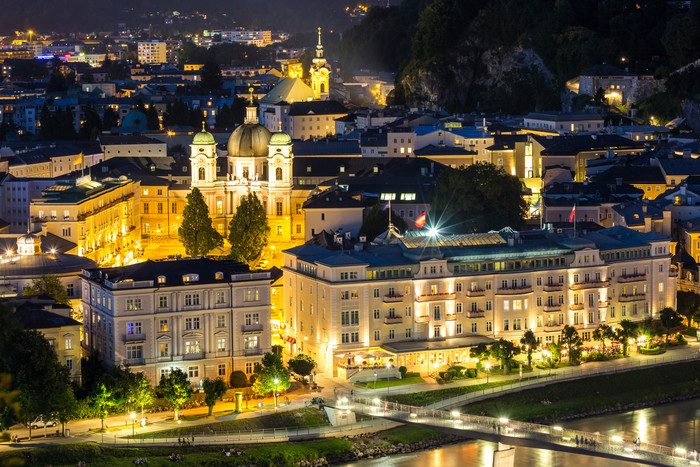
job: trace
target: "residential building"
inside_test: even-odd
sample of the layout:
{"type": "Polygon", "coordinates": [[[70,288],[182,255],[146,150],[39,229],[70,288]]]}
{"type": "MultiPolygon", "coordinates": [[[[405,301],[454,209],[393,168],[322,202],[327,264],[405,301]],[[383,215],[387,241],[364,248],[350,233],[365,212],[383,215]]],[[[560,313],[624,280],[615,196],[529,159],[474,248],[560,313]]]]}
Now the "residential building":
{"type": "Polygon", "coordinates": [[[609,105],[625,105],[637,102],[665,89],[663,80],[656,80],[652,73],[644,73],[636,74],[605,63],[594,66],[582,72],[577,79],[570,80],[567,84],[568,89],[580,95],[594,96],[601,88],[609,105]]]}
{"type": "Polygon", "coordinates": [[[571,113],[549,112],[533,112],[525,116],[523,122],[525,131],[530,131],[545,130],[545,132],[560,134],[588,132],[598,132],[604,129],[604,120],[599,114],[593,113],[571,113]]]}
{"type": "Polygon", "coordinates": [[[159,140],[145,136],[133,135],[120,136],[106,135],[100,135],[99,140],[105,160],[115,157],[163,157],[167,156],[167,144],[159,140]]]}
{"type": "Polygon", "coordinates": [[[305,234],[304,238],[307,242],[320,231],[339,232],[344,235],[358,236],[363,223],[365,204],[354,198],[348,193],[338,188],[332,188],[311,196],[303,203],[305,234]]]}
{"type": "Polygon", "coordinates": [[[331,242],[323,247],[312,241],[284,252],[285,318],[289,338],[286,343],[290,352],[305,352],[315,359],[319,370],[347,376],[347,354],[380,350],[391,355],[396,364],[429,375],[452,364],[469,362],[469,347],[501,338],[517,343],[526,330],[532,330],[541,345],[557,342],[565,325],[575,326],[584,341],[592,340],[592,331],[601,323],[615,325],[624,319],[638,320],[657,316],[662,307],[675,306],[676,277],[671,270],[670,238],[656,233],[640,233],[621,226],[570,237],[546,231],[515,232],[507,228],[497,232],[447,236],[416,233],[378,243],[331,242]]]}
{"type": "Polygon", "coordinates": [[[82,274],[84,321],[84,345],[89,352],[99,351],[106,361],[114,365],[128,365],[135,371],[143,371],[154,384],[177,367],[185,372],[193,385],[201,385],[202,379],[222,377],[227,382],[233,371],[240,370],[251,376],[255,364],[260,362],[263,353],[271,351],[270,308],[270,285],[273,279],[269,271],[251,271],[243,264],[228,260],[219,261],[203,258],[149,261],[119,268],[85,269],[82,274]]]}
{"type": "Polygon", "coordinates": [[[138,42],[138,62],[144,64],[157,64],[168,63],[167,56],[167,46],[166,42],[156,41],[148,41],[144,42],[138,42]]]}
{"type": "Polygon", "coordinates": [[[619,180],[623,183],[628,184],[640,189],[644,192],[644,199],[654,200],[662,193],[666,191],[666,180],[659,166],[646,166],[616,165],[595,176],[595,181],[607,184],[616,184],[619,180]]]}

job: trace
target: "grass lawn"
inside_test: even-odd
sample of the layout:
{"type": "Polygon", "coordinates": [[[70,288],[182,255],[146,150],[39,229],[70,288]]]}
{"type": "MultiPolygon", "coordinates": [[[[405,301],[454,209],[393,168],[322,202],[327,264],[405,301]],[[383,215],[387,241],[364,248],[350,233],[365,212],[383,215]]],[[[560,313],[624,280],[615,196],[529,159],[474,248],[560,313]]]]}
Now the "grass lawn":
{"type": "Polygon", "coordinates": [[[445,433],[425,427],[414,425],[405,425],[382,432],[381,437],[393,443],[411,444],[422,441],[427,441],[445,436],[445,433]]]}
{"type": "MultiPolygon", "coordinates": [[[[426,382],[422,377],[415,375],[417,376],[407,376],[402,379],[392,379],[388,380],[390,387],[400,386],[414,384],[421,384],[426,382]]],[[[361,387],[369,389],[375,389],[375,381],[368,382],[361,382],[355,383],[355,386],[361,387]]],[[[380,379],[376,381],[376,389],[387,388],[387,379],[380,379]]]]}
{"type": "MultiPolygon", "coordinates": [[[[467,386],[458,386],[442,389],[418,392],[407,394],[401,394],[391,395],[391,399],[403,404],[418,406],[425,406],[439,401],[445,399],[468,393],[477,391],[488,388],[501,386],[510,384],[519,380],[516,374],[514,379],[509,380],[485,383],[467,386]]],[[[524,377],[523,381],[534,377],[528,378],[524,377]]]]}
{"type": "Polygon", "coordinates": [[[602,409],[619,409],[630,403],[646,403],[665,400],[679,396],[700,394],[700,383],[696,382],[700,375],[700,362],[696,361],[610,375],[587,378],[569,382],[565,382],[505,395],[495,398],[469,404],[461,408],[462,412],[476,414],[486,411],[489,416],[502,417],[523,421],[537,421],[550,422],[560,418],[576,414],[583,414],[602,409]],[[540,402],[546,398],[552,403],[545,405],[540,402]]]}
{"type": "Polygon", "coordinates": [[[192,434],[209,434],[213,432],[231,432],[255,430],[266,428],[275,428],[309,426],[328,425],[329,423],[325,414],[316,407],[305,408],[287,411],[283,411],[273,414],[250,418],[245,418],[228,421],[209,423],[191,426],[181,426],[171,429],[137,435],[136,438],[147,437],[174,437],[192,434]]]}
{"type": "MultiPolygon", "coordinates": [[[[222,446],[202,446],[181,448],[161,447],[117,448],[92,444],[57,445],[39,448],[30,448],[34,465],[74,466],[81,460],[86,461],[88,465],[133,466],[133,462],[136,457],[147,458],[149,466],[170,466],[174,464],[167,457],[174,452],[184,456],[184,461],[177,464],[186,466],[199,465],[231,465],[286,466],[296,465],[300,461],[341,455],[350,451],[352,445],[349,441],[331,438],[327,439],[289,443],[262,444],[236,447],[245,450],[246,455],[238,457],[226,457],[221,454],[222,446]]],[[[0,465],[14,465],[12,459],[23,460],[22,451],[0,452],[0,465]]]]}

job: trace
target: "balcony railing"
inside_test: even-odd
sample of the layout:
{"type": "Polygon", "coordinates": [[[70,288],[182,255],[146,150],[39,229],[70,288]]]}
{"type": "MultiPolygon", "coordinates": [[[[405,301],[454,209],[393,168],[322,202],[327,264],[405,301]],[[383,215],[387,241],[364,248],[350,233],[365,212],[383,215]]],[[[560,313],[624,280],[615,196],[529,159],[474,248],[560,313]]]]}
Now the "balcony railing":
{"type": "Polygon", "coordinates": [[[391,303],[400,302],[402,301],[404,297],[403,295],[394,293],[395,294],[387,294],[383,296],[383,302],[386,303],[391,303]]]}
{"type": "Polygon", "coordinates": [[[445,316],[445,320],[448,321],[455,321],[457,317],[456,314],[452,313],[454,314],[446,314],[445,316]]]}
{"type": "Polygon", "coordinates": [[[609,307],[610,303],[609,301],[599,301],[598,303],[598,307],[601,308],[605,308],[609,307]]]}
{"type": "Polygon", "coordinates": [[[583,310],[584,308],[584,304],[582,303],[575,303],[577,304],[572,304],[568,307],[572,310],[583,310]]]}
{"type": "Polygon", "coordinates": [[[562,305],[560,304],[553,304],[551,305],[544,305],[543,310],[545,312],[557,312],[561,311],[562,307],[562,305]]]}
{"type": "Polygon", "coordinates": [[[254,348],[250,349],[244,349],[244,352],[245,356],[261,355],[262,353],[262,349],[260,348],[254,348]]]}
{"type": "Polygon", "coordinates": [[[417,301],[422,302],[430,301],[445,300],[455,300],[455,293],[436,293],[434,294],[418,295],[416,298],[417,301]]]}
{"type": "Polygon", "coordinates": [[[634,274],[632,275],[619,276],[618,278],[618,282],[620,283],[624,283],[637,282],[646,280],[646,274],[634,274]]]}
{"type": "Polygon", "coordinates": [[[484,310],[470,310],[466,312],[467,319],[468,318],[482,318],[486,315],[484,310]]]}
{"type": "Polygon", "coordinates": [[[564,284],[545,284],[544,287],[544,291],[547,292],[554,292],[563,290],[564,284]]]}
{"type": "Polygon", "coordinates": [[[398,315],[393,315],[395,316],[386,316],[384,319],[384,323],[387,324],[401,324],[403,320],[403,317],[398,315]]]}
{"type": "Polygon", "coordinates": [[[259,332],[263,331],[263,324],[255,324],[245,325],[245,324],[241,326],[242,330],[242,332],[246,333],[249,332],[259,332]]]}
{"type": "Polygon", "coordinates": [[[126,342],[130,342],[145,341],[147,336],[143,333],[135,334],[128,334],[128,333],[124,335],[124,341],[126,342]]]}
{"type": "Polygon", "coordinates": [[[469,297],[478,297],[485,296],[485,290],[480,289],[476,289],[474,290],[467,290],[466,292],[466,296],[469,297]]]}
{"type": "Polygon", "coordinates": [[[585,324],[583,323],[576,323],[572,325],[574,326],[573,327],[578,330],[578,329],[582,329],[585,328],[585,324]]]}
{"type": "Polygon", "coordinates": [[[575,290],[585,289],[592,288],[600,288],[609,287],[611,281],[584,281],[586,282],[573,283],[570,285],[570,289],[575,290]]]}
{"type": "Polygon", "coordinates": [[[638,294],[628,295],[620,295],[618,300],[621,302],[628,302],[645,300],[646,296],[646,294],[642,293],[638,294]]]}
{"type": "Polygon", "coordinates": [[[511,288],[500,288],[497,290],[497,294],[502,295],[511,295],[524,294],[532,292],[532,286],[530,285],[528,286],[519,287],[511,288]]]}
{"type": "Polygon", "coordinates": [[[429,321],[429,317],[428,315],[425,315],[421,316],[415,316],[415,321],[418,323],[425,323],[429,321]]]}
{"type": "Polygon", "coordinates": [[[555,331],[559,331],[563,329],[563,325],[551,324],[553,325],[545,325],[544,327],[544,331],[548,332],[555,331]]]}

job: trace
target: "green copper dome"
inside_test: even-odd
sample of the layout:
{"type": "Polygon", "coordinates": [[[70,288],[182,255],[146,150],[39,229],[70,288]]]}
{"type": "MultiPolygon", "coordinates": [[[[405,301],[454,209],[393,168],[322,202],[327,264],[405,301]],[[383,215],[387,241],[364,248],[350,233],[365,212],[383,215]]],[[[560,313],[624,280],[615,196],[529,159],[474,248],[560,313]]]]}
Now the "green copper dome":
{"type": "Polygon", "coordinates": [[[273,133],[270,139],[270,145],[281,146],[290,145],[292,142],[291,137],[286,133],[280,131],[273,133]]]}
{"type": "Polygon", "coordinates": [[[193,145],[212,145],[217,144],[212,134],[205,131],[203,131],[196,134],[192,142],[193,145]]]}

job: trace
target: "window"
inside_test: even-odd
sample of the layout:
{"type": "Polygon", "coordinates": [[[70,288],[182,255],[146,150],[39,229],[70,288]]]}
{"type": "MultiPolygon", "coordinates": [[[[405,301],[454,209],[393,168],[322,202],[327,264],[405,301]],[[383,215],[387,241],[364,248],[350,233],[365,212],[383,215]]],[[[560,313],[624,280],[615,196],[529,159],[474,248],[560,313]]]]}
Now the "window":
{"type": "Polygon", "coordinates": [[[67,350],[72,350],[73,348],[73,338],[72,336],[68,336],[64,338],[64,349],[67,350]]]}
{"type": "Polygon", "coordinates": [[[197,366],[192,366],[188,367],[188,377],[191,378],[195,378],[199,377],[199,367],[197,366]]]}
{"type": "Polygon", "coordinates": [[[196,354],[201,352],[201,348],[200,341],[196,340],[189,340],[185,341],[185,354],[196,354]]]}
{"type": "Polygon", "coordinates": [[[127,346],[126,349],[126,358],[129,360],[135,360],[142,359],[143,357],[143,346],[139,345],[135,345],[131,346],[127,346]]]}
{"type": "Polygon", "coordinates": [[[217,351],[225,351],[226,349],[226,339],[224,338],[218,338],[217,341],[217,351]]]}
{"type": "Polygon", "coordinates": [[[74,297],[74,285],[72,284],[68,284],[66,287],[68,297],[74,297]]]}
{"type": "Polygon", "coordinates": [[[159,296],[159,308],[167,308],[168,306],[168,297],[166,296],[159,296]]]}
{"type": "MultiPolygon", "coordinates": [[[[457,313],[461,313],[463,310],[463,304],[461,303],[457,303],[456,306],[456,311],[457,313]]],[[[473,305],[476,305],[476,303],[473,303],[473,305]]]]}
{"type": "Polygon", "coordinates": [[[66,359],[66,367],[70,373],[71,372],[73,371],[73,359],[66,359]]]}
{"type": "Polygon", "coordinates": [[[259,289],[255,288],[256,289],[246,289],[245,294],[244,301],[248,302],[257,301],[259,300],[259,289]]]}
{"type": "Polygon", "coordinates": [[[244,319],[245,325],[249,326],[253,325],[257,325],[260,323],[259,318],[259,313],[246,313],[244,319]]]}
{"type": "Polygon", "coordinates": [[[390,329],[389,332],[389,339],[391,340],[395,339],[395,331],[394,329],[390,329]]]}
{"type": "Polygon", "coordinates": [[[486,324],[486,331],[488,332],[492,332],[492,323],[491,321],[487,321],[486,324]]]}
{"type": "Polygon", "coordinates": [[[225,376],[226,374],[226,365],[224,364],[218,364],[218,376],[225,376]]]}
{"type": "Polygon", "coordinates": [[[505,319],[504,322],[503,330],[506,331],[510,330],[509,329],[509,320],[505,319]]]}
{"type": "Polygon", "coordinates": [[[441,326],[434,326],[433,335],[435,337],[440,337],[441,335],[441,326]]]}
{"type": "Polygon", "coordinates": [[[458,282],[455,285],[455,291],[458,292],[462,292],[462,283],[458,282]]]}
{"type": "Polygon", "coordinates": [[[172,370],[172,368],[164,368],[160,370],[160,374],[162,378],[163,376],[167,378],[170,374],[172,370]]]}
{"type": "Polygon", "coordinates": [[[258,336],[246,336],[244,339],[244,349],[250,350],[253,349],[257,349],[258,347],[258,336]]]}
{"type": "Polygon", "coordinates": [[[283,204],[281,201],[277,201],[276,204],[276,215],[278,216],[282,216],[283,214],[283,204]]]}
{"type": "Polygon", "coordinates": [[[217,291],[216,294],[216,304],[223,304],[225,301],[225,292],[223,291],[217,291]]]}
{"type": "Polygon", "coordinates": [[[374,289],[373,290],[373,294],[374,298],[379,298],[380,296],[380,289],[376,288],[374,289]]]}
{"type": "Polygon", "coordinates": [[[485,303],[485,307],[486,311],[491,311],[492,309],[492,302],[491,300],[487,300],[485,303]]]}
{"type": "MultiPolygon", "coordinates": [[[[473,333],[477,333],[478,331],[478,323],[471,323],[471,332],[473,333]]],[[[461,332],[461,325],[460,328],[460,334],[461,332]]]]}
{"type": "Polygon", "coordinates": [[[375,341],[379,341],[381,338],[381,332],[379,330],[375,330],[374,333],[374,339],[375,341]]]}
{"type": "Polygon", "coordinates": [[[412,316],[412,310],[411,306],[407,306],[406,308],[405,306],[405,316],[409,317],[412,316]]]}
{"type": "Polygon", "coordinates": [[[167,332],[168,330],[168,320],[166,319],[161,319],[159,322],[159,332],[167,332]]]}
{"type": "Polygon", "coordinates": [[[142,323],[140,322],[134,322],[130,323],[127,323],[127,334],[132,335],[137,335],[142,333],[142,323]]]}
{"type": "Polygon", "coordinates": [[[374,309],[374,314],[373,312],[374,319],[380,319],[380,310],[378,309],[374,309]]]}
{"type": "Polygon", "coordinates": [[[185,321],[185,329],[188,330],[195,330],[200,328],[200,319],[199,317],[195,317],[193,318],[186,318],[185,321]]]}
{"type": "Polygon", "coordinates": [[[515,318],[517,319],[513,319],[513,329],[514,331],[521,330],[521,319],[519,318],[515,318]]]}
{"type": "Polygon", "coordinates": [[[218,315],[217,318],[217,328],[221,328],[225,327],[225,315],[218,315]]]}
{"type": "Polygon", "coordinates": [[[127,299],[126,302],[126,310],[129,311],[137,311],[142,309],[142,303],[140,298],[134,298],[132,299],[127,299]]]}
{"type": "Polygon", "coordinates": [[[406,328],[405,331],[405,337],[407,338],[411,338],[412,333],[412,329],[410,328],[406,328]]]}
{"type": "Polygon", "coordinates": [[[359,310],[353,310],[351,311],[345,311],[341,312],[341,326],[355,326],[359,325],[359,310]]]}
{"type": "Polygon", "coordinates": [[[433,319],[436,320],[440,320],[441,318],[441,310],[439,305],[435,305],[433,309],[433,319]]]}
{"type": "Polygon", "coordinates": [[[160,356],[163,357],[167,357],[170,355],[169,352],[169,343],[160,343],[160,356]]]}
{"type": "Polygon", "coordinates": [[[245,366],[245,370],[246,374],[252,374],[253,372],[254,367],[252,362],[247,362],[245,366]]]}
{"type": "Polygon", "coordinates": [[[200,295],[197,293],[188,293],[186,294],[185,295],[185,306],[195,306],[200,304],[200,295]]]}

